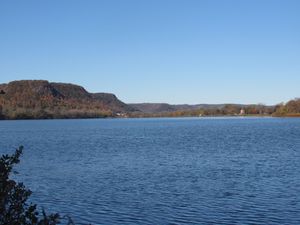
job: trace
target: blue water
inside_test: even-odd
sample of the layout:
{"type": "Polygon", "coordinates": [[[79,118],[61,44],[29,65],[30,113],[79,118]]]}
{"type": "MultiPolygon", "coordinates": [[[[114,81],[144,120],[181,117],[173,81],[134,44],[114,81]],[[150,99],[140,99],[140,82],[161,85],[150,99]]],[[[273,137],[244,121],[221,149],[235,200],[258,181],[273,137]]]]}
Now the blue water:
{"type": "Polygon", "coordinates": [[[192,119],[106,119],[84,120],[0,121],[0,153],[10,153],[19,145],[25,145],[24,155],[18,169],[20,173],[16,178],[33,191],[31,200],[44,208],[49,212],[59,212],[64,215],[70,215],[76,223],[110,224],[114,225],[141,224],[157,225],[162,224],[300,224],[300,119],[258,118],[196,118],[192,119]]]}

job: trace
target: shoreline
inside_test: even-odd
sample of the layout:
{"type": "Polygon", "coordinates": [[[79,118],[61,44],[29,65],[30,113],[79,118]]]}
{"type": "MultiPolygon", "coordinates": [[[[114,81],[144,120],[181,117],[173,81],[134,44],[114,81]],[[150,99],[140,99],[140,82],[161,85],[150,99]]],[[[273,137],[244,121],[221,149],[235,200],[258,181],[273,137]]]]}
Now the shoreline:
{"type": "Polygon", "coordinates": [[[67,118],[28,118],[8,119],[0,119],[0,123],[2,121],[22,121],[43,120],[86,120],[101,119],[105,120],[106,119],[162,119],[166,118],[170,119],[191,118],[197,119],[222,118],[235,118],[239,119],[254,118],[287,118],[285,119],[292,118],[300,118],[300,114],[299,116],[284,116],[264,115],[249,115],[243,116],[223,115],[213,115],[211,116],[180,116],[176,117],[168,116],[142,116],[130,117],[132,116],[124,117],[87,117],[67,118]]]}

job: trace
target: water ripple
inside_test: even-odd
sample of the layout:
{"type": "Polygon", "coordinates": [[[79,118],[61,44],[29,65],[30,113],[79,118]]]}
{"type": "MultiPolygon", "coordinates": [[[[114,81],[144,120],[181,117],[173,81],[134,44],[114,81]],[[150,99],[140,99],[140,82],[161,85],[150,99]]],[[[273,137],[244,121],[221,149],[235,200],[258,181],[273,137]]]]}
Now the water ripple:
{"type": "Polygon", "coordinates": [[[31,200],[51,211],[56,211],[69,215],[79,224],[91,223],[120,225],[133,224],[149,225],[156,224],[280,224],[300,224],[300,168],[299,164],[300,154],[300,119],[236,119],[221,118],[217,119],[175,119],[77,120],[25,121],[0,121],[0,150],[12,150],[18,145],[25,145],[25,153],[19,168],[21,174],[16,178],[25,183],[33,192],[31,200]]]}

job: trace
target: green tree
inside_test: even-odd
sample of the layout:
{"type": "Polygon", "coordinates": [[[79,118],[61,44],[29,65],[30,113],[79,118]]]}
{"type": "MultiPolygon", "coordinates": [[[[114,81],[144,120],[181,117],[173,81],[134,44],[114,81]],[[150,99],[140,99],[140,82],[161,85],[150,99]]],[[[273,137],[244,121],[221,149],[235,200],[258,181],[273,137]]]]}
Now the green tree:
{"type": "Polygon", "coordinates": [[[60,220],[59,214],[51,214],[47,215],[43,209],[41,213],[37,209],[37,205],[31,203],[27,203],[27,201],[30,196],[32,192],[25,187],[23,183],[18,183],[10,178],[10,174],[17,172],[13,170],[14,166],[20,162],[20,157],[24,148],[21,146],[16,150],[14,154],[10,155],[3,155],[0,159],[0,224],[5,225],[54,225],[59,224],[60,220]]]}

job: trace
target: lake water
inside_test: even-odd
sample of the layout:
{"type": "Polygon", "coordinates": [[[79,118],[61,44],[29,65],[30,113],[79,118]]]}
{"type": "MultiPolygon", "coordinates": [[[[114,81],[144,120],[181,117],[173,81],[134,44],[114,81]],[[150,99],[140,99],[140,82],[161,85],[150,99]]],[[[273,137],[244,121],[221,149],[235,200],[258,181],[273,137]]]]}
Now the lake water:
{"type": "Polygon", "coordinates": [[[19,145],[25,146],[17,178],[33,191],[32,201],[45,208],[47,212],[59,212],[64,215],[70,215],[77,224],[88,224],[86,223],[115,225],[138,224],[160,225],[174,224],[300,224],[300,119],[260,118],[182,118],[180,119],[112,119],[66,120],[14,121],[0,121],[0,153],[11,153],[19,145]]]}

